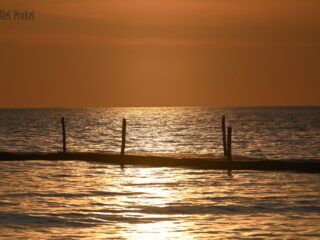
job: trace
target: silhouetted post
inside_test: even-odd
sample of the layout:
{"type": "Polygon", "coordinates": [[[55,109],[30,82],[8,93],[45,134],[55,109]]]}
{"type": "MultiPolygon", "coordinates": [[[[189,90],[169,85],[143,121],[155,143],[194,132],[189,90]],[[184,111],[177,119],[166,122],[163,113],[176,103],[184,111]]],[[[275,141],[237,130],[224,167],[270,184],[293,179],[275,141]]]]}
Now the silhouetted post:
{"type": "Polygon", "coordinates": [[[121,151],[121,155],[124,155],[125,153],[126,136],[126,119],[123,119],[122,124],[122,140],[121,151]]]}
{"type": "Polygon", "coordinates": [[[232,127],[228,127],[227,131],[228,130],[227,136],[228,134],[227,139],[227,147],[228,155],[227,153],[228,161],[232,161],[232,127]]]}
{"type": "Polygon", "coordinates": [[[61,118],[62,130],[63,145],[63,152],[66,152],[66,139],[65,124],[64,117],[61,118]]]}
{"type": "Polygon", "coordinates": [[[226,159],[227,155],[227,150],[226,137],[226,133],[225,120],[225,116],[222,116],[222,136],[223,144],[224,156],[226,159]]]}

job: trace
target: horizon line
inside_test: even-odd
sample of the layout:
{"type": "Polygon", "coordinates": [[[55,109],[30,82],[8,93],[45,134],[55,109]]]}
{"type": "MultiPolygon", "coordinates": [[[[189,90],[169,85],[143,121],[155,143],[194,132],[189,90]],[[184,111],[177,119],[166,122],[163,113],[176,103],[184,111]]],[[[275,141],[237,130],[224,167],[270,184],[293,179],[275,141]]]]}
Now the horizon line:
{"type": "Polygon", "coordinates": [[[224,106],[219,106],[221,105],[213,106],[203,106],[197,105],[189,106],[182,105],[178,106],[87,106],[79,107],[81,106],[60,107],[59,106],[53,107],[0,107],[1,111],[3,109],[79,109],[98,108],[259,108],[284,107],[320,107],[320,105],[244,105],[224,106]]]}

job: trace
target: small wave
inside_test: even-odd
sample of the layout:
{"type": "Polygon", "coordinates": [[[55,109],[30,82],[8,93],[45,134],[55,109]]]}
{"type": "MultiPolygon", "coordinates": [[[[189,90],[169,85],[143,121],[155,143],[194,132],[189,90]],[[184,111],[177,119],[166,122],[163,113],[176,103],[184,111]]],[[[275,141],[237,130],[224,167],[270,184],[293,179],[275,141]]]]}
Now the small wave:
{"type": "Polygon", "coordinates": [[[73,177],[76,175],[62,174],[55,174],[57,175],[53,175],[50,177],[57,178],[64,178],[73,177]]]}
{"type": "Polygon", "coordinates": [[[83,193],[85,194],[77,193],[79,194],[63,193],[50,193],[46,194],[42,193],[14,193],[16,194],[12,194],[0,195],[0,197],[63,197],[68,198],[81,197],[85,197],[90,196],[92,195],[83,193]]]}
{"type": "Polygon", "coordinates": [[[134,223],[147,223],[161,221],[165,221],[172,220],[172,218],[164,217],[147,217],[139,215],[135,216],[126,216],[126,214],[130,212],[138,213],[137,211],[131,210],[127,211],[117,210],[113,210],[107,209],[109,210],[101,211],[83,210],[83,212],[87,212],[86,214],[80,213],[73,213],[57,214],[53,214],[49,215],[55,218],[59,218],[68,219],[69,222],[74,221],[80,222],[78,221],[80,221],[84,223],[93,224],[104,222],[111,222],[134,223]]]}
{"type": "Polygon", "coordinates": [[[67,219],[58,217],[48,216],[39,216],[24,214],[7,213],[5,214],[0,214],[0,225],[5,226],[9,226],[11,227],[15,225],[21,225],[24,227],[36,225],[38,227],[92,227],[93,225],[94,224],[79,222],[81,221],[72,221],[72,219],[67,219]]]}
{"type": "Polygon", "coordinates": [[[96,191],[92,191],[91,194],[99,196],[111,196],[124,195],[128,196],[126,195],[133,195],[146,194],[142,192],[110,192],[96,191]]]}
{"type": "Polygon", "coordinates": [[[87,221],[93,221],[108,222],[112,222],[131,223],[129,224],[136,223],[149,223],[163,221],[168,221],[173,220],[173,218],[163,217],[140,217],[142,216],[133,217],[118,215],[109,215],[93,214],[89,214],[87,217],[87,221]]]}
{"type": "Polygon", "coordinates": [[[19,204],[16,203],[4,202],[0,202],[0,207],[3,206],[14,206],[19,204]]]}
{"type": "Polygon", "coordinates": [[[185,214],[189,215],[198,214],[241,214],[245,214],[256,213],[254,214],[263,213],[261,214],[268,213],[272,213],[279,214],[277,213],[296,212],[318,212],[320,209],[319,207],[288,207],[282,206],[278,207],[274,206],[257,205],[242,206],[240,205],[206,205],[208,206],[201,205],[185,206],[187,205],[178,206],[156,207],[141,207],[140,211],[147,214],[174,214],[172,215],[179,214],[185,214]]]}
{"type": "Polygon", "coordinates": [[[6,194],[0,195],[0,197],[53,197],[72,198],[90,197],[95,196],[109,196],[128,195],[133,195],[146,194],[142,192],[112,192],[94,191],[90,191],[92,192],[84,193],[20,193],[6,194]]]}

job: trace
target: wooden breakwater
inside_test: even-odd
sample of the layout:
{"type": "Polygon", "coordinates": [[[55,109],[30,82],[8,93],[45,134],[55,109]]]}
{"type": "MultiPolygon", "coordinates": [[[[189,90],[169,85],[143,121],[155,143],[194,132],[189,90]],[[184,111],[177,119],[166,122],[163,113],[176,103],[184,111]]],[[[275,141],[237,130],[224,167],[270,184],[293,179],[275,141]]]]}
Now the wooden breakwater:
{"type": "Polygon", "coordinates": [[[222,130],[222,135],[223,157],[213,157],[207,158],[199,156],[200,157],[176,157],[144,155],[132,155],[125,154],[126,143],[127,121],[124,117],[122,121],[122,133],[120,154],[112,153],[68,152],[67,151],[67,135],[65,119],[61,117],[62,137],[62,152],[48,153],[24,153],[0,152],[0,161],[29,160],[75,160],[94,161],[109,164],[118,164],[122,167],[125,165],[136,165],[154,167],[185,167],[205,169],[224,169],[229,171],[234,170],[254,170],[277,171],[295,171],[320,173],[320,161],[285,161],[260,159],[236,158],[232,156],[232,127],[226,125],[225,120],[226,122],[225,116],[222,116],[221,128],[222,130]]]}
{"type": "Polygon", "coordinates": [[[68,151],[66,149],[66,137],[65,122],[64,117],[61,118],[62,134],[62,143],[63,147],[61,148],[63,148],[63,152],[64,152],[68,151]]]}
{"type": "Polygon", "coordinates": [[[26,160],[51,160],[55,161],[60,160],[77,160],[97,162],[108,164],[115,164],[119,165],[123,164],[128,165],[134,165],[150,167],[182,167],[200,169],[214,169],[229,170],[230,168],[233,170],[252,170],[275,171],[293,171],[313,173],[320,173],[320,161],[286,161],[276,160],[250,159],[234,158],[234,161],[225,161],[223,157],[210,158],[200,157],[193,157],[189,158],[185,157],[180,158],[178,157],[154,156],[132,155],[124,155],[105,153],[65,152],[55,153],[20,153],[0,152],[0,161],[13,161],[17,160],[21,161],[26,160]]]}
{"type": "MultiPolygon", "coordinates": [[[[65,119],[63,116],[61,119],[62,137],[62,152],[67,152],[67,145],[66,128],[65,119]]],[[[126,137],[126,130],[127,122],[125,118],[123,118],[122,123],[122,138],[121,149],[120,153],[122,156],[125,155],[126,137]]]]}
{"type": "MultiPolygon", "coordinates": [[[[225,160],[232,161],[232,127],[228,127],[226,128],[225,120],[225,116],[222,116],[222,142],[225,160]]],[[[125,155],[126,139],[127,125],[127,121],[124,117],[122,120],[122,133],[121,146],[120,155],[123,156],[125,155]]],[[[65,118],[63,117],[61,118],[62,136],[62,152],[67,152],[66,128],[65,123],[65,118]]]]}

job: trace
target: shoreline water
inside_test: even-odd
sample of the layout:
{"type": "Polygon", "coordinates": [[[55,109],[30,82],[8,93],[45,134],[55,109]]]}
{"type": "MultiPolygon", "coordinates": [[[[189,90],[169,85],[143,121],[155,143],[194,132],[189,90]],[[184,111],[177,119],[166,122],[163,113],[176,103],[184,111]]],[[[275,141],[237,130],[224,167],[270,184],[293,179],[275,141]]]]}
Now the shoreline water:
{"type": "Polygon", "coordinates": [[[110,165],[98,162],[78,161],[0,161],[1,210],[0,226],[2,237],[12,239],[38,238],[43,239],[186,239],[235,239],[240,238],[259,239],[267,237],[269,239],[293,239],[298,238],[302,240],[318,239],[320,235],[319,229],[320,215],[319,174],[288,172],[240,170],[228,175],[226,170],[207,170],[176,167],[154,167],[126,166],[125,172],[117,165],[110,165]]]}
{"type": "Polygon", "coordinates": [[[223,156],[209,157],[210,156],[192,155],[189,156],[185,155],[147,155],[131,154],[122,156],[115,153],[74,152],[54,152],[50,153],[40,152],[0,152],[0,161],[13,161],[42,160],[58,161],[61,160],[74,160],[98,162],[107,164],[124,165],[134,165],[152,167],[181,167],[201,169],[214,169],[237,170],[250,170],[273,171],[291,171],[315,173],[320,173],[320,161],[313,160],[309,161],[285,160],[273,160],[253,158],[243,157],[233,157],[233,161],[226,161],[223,156]]]}

